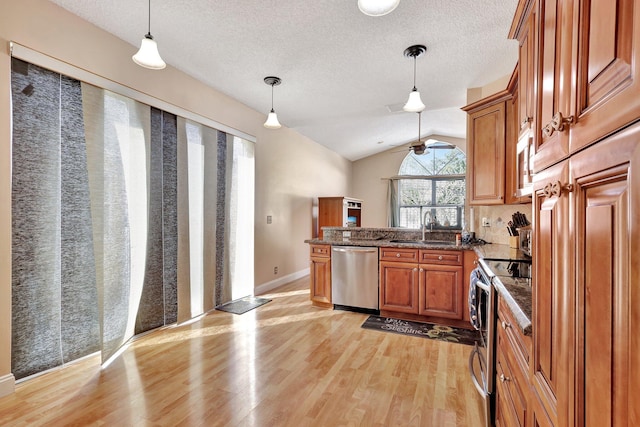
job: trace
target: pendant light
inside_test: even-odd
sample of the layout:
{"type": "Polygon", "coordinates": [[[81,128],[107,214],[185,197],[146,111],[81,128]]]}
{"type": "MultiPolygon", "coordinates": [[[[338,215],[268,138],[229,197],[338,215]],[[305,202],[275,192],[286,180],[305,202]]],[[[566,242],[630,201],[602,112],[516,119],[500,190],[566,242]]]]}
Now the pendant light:
{"type": "Polygon", "coordinates": [[[382,16],[387,14],[393,11],[399,4],[400,0],[358,0],[358,7],[361,12],[369,16],[382,16]]]}
{"type": "Polygon", "coordinates": [[[416,58],[421,55],[427,50],[426,46],[422,45],[414,45],[407,48],[404,52],[404,56],[408,57],[412,57],[414,60],[414,83],[413,88],[409,95],[408,102],[404,105],[403,110],[409,112],[421,112],[426,108],[420,97],[420,94],[416,87],[416,58]]]}
{"type": "Polygon", "coordinates": [[[273,107],[273,87],[281,83],[281,79],[273,76],[263,78],[266,84],[271,86],[271,109],[264,124],[264,127],[270,129],[280,129],[281,125],[278,120],[277,115],[273,107]]]}
{"type": "Polygon", "coordinates": [[[162,59],[159,54],[156,42],[150,32],[151,0],[149,0],[148,21],[148,32],[142,40],[141,45],[139,50],[132,58],[135,63],[145,68],[156,70],[164,69],[166,67],[166,63],[162,59]]]}

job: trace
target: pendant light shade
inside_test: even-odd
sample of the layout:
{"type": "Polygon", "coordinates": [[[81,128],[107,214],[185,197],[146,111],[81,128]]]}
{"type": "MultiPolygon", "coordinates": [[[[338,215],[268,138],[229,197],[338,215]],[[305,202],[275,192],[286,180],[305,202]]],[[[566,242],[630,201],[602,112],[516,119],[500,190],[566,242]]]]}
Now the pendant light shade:
{"type": "Polygon", "coordinates": [[[158,51],[157,44],[149,32],[142,40],[140,49],[132,58],[135,63],[143,67],[156,70],[164,69],[166,67],[166,63],[161,58],[158,51]]]}
{"type": "Polygon", "coordinates": [[[361,12],[369,16],[382,16],[387,14],[393,11],[399,4],[400,0],[358,0],[358,7],[361,12]]]}
{"type": "Polygon", "coordinates": [[[277,115],[273,107],[273,87],[281,83],[281,79],[277,77],[270,76],[263,79],[266,84],[271,86],[271,109],[264,124],[264,127],[270,129],[280,129],[281,125],[278,120],[277,115]]]}
{"type": "Polygon", "coordinates": [[[135,63],[146,68],[156,70],[164,69],[166,67],[166,63],[162,59],[159,54],[157,44],[150,32],[151,0],[149,0],[148,19],[148,31],[142,40],[139,51],[131,58],[135,63]]]}
{"type": "Polygon", "coordinates": [[[426,52],[426,46],[422,45],[415,45],[411,46],[404,51],[404,55],[407,57],[412,57],[414,60],[414,83],[412,91],[410,92],[408,100],[402,109],[407,112],[421,112],[426,108],[420,97],[420,93],[417,89],[416,84],[416,58],[426,52]]]}
{"type": "Polygon", "coordinates": [[[420,92],[414,87],[412,91],[410,92],[408,100],[402,109],[407,112],[419,112],[423,111],[426,107],[422,101],[420,96],[420,92]]]}

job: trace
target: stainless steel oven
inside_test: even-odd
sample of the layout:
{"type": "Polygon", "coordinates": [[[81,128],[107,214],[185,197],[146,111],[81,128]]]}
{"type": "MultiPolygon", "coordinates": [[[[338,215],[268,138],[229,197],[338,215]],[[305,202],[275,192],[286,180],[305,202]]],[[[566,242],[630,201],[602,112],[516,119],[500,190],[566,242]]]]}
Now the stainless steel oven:
{"type": "Polygon", "coordinates": [[[480,333],[469,359],[469,368],[473,383],[483,399],[486,426],[493,426],[495,399],[494,385],[495,377],[495,331],[497,315],[497,297],[492,281],[493,274],[489,268],[483,269],[482,265],[475,269],[471,276],[471,283],[469,295],[469,307],[471,322],[480,333]]]}

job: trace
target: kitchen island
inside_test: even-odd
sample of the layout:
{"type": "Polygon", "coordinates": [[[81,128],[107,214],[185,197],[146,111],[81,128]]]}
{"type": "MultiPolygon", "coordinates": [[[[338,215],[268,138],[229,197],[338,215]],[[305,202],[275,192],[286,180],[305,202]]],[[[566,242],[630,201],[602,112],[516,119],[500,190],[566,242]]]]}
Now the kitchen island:
{"type": "MultiPolygon", "coordinates": [[[[455,244],[457,231],[437,231],[425,233],[425,241],[420,230],[393,228],[325,227],[323,238],[305,240],[310,246],[311,280],[311,300],[314,305],[325,308],[332,308],[331,291],[331,246],[350,246],[377,247],[379,251],[379,273],[380,315],[470,328],[467,300],[470,274],[477,264],[478,259],[519,260],[530,259],[520,251],[501,244],[455,244]]],[[[501,277],[494,284],[523,334],[531,335],[531,287],[522,280],[501,277]]]]}

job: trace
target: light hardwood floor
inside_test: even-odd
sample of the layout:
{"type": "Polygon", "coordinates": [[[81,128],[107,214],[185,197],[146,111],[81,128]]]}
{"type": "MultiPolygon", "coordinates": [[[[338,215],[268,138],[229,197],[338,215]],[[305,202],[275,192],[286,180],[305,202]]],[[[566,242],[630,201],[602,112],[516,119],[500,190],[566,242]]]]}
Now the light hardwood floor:
{"type": "Polygon", "coordinates": [[[15,393],[0,399],[0,425],[21,426],[93,425],[98,426],[474,426],[482,426],[481,400],[471,382],[467,368],[470,346],[360,329],[367,316],[363,314],[314,308],[309,303],[308,278],[303,278],[263,296],[274,299],[270,303],[242,315],[216,311],[190,324],[155,331],[131,343],[121,356],[101,371],[98,356],[91,357],[18,384],[15,393]]]}

